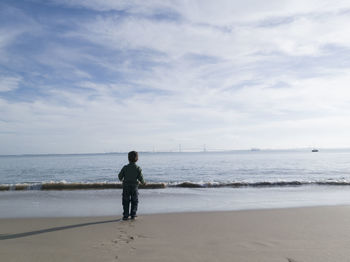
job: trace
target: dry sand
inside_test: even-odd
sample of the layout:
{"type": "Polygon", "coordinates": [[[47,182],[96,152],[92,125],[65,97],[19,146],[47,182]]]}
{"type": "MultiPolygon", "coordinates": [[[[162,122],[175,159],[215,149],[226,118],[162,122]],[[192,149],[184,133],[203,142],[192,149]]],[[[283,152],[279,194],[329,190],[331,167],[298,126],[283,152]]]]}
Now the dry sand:
{"type": "Polygon", "coordinates": [[[285,262],[328,261],[350,261],[350,207],[346,206],[336,207],[322,207],[264,210],[167,214],[149,215],[140,216],[136,221],[122,221],[118,218],[105,217],[83,218],[45,218],[23,219],[0,219],[0,261],[128,261],[132,262],[143,261],[211,261],[260,261],[272,262],[277,261],[285,262]]]}

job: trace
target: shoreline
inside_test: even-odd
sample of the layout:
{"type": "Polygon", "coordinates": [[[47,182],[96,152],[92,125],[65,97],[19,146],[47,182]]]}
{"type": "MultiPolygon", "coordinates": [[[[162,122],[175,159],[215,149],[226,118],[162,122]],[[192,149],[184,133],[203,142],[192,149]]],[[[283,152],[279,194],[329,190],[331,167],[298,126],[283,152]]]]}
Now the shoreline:
{"type": "MultiPolygon", "coordinates": [[[[138,212],[137,217],[149,217],[163,215],[182,215],[191,214],[198,215],[202,214],[223,213],[223,214],[228,213],[253,212],[265,212],[263,211],[271,212],[279,210],[319,209],[335,208],[350,208],[350,204],[331,204],[327,205],[321,204],[320,205],[298,206],[277,207],[247,208],[238,209],[230,210],[212,210],[176,211],[164,212],[148,213],[144,213],[138,212]]],[[[123,223],[122,219],[123,215],[121,213],[114,215],[91,215],[83,216],[85,215],[65,216],[47,216],[9,217],[0,217],[0,222],[8,220],[37,220],[35,219],[44,220],[57,220],[81,220],[79,219],[86,220],[92,219],[93,220],[97,219],[116,220],[123,223]]],[[[129,219],[127,222],[131,222],[133,220],[129,219]]],[[[138,218],[133,221],[139,220],[138,218]]],[[[350,220],[349,225],[350,227],[350,220]]]]}
{"type": "Polygon", "coordinates": [[[141,214],[136,221],[120,221],[121,216],[37,218],[0,219],[0,252],[4,261],[188,261],[284,261],[289,262],[346,261],[350,255],[348,248],[350,232],[350,205],[329,206],[265,209],[230,211],[213,211],[152,214],[141,214]]]}
{"type": "MultiPolygon", "coordinates": [[[[246,210],[280,208],[350,205],[350,192],[347,187],[331,187],[307,186],[309,187],[257,188],[176,188],[140,190],[139,214],[176,213],[189,212],[246,210]]],[[[122,201],[121,190],[107,189],[108,190],[36,191],[14,191],[0,192],[0,218],[33,217],[91,217],[116,216],[122,214],[122,201]]]]}

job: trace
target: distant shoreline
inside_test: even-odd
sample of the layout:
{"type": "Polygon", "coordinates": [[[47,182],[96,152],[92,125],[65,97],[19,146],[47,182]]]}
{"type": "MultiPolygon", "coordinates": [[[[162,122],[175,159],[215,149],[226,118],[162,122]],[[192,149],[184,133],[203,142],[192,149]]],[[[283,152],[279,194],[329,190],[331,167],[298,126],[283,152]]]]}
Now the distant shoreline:
{"type": "MultiPolygon", "coordinates": [[[[213,153],[229,153],[252,152],[252,153],[267,152],[311,152],[312,147],[306,147],[308,148],[303,148],[281,149],[269,149],[259,148],[259,150],[246,149],[224,150],[217,150],[195,151],[180,151],[182,152],[174,151],[137,151],[141,154],[191,154],[196,153],[196,154],[200,153],[204,154],[213,153]]],[[[117,155],[126,154],[129,152],[108,152],[104,153],[50,153],[28,154],[0,154],[0,157],[24,157],[28,156],[32,157],[39,156],[39,157],[44,156],[81,156],[88,155],[86,156],[97,155],[117,155]]],[[[346,147],[347,148],[318,148],[320,152],[325,151],[350,151],[350,148],[346,147]]]]}

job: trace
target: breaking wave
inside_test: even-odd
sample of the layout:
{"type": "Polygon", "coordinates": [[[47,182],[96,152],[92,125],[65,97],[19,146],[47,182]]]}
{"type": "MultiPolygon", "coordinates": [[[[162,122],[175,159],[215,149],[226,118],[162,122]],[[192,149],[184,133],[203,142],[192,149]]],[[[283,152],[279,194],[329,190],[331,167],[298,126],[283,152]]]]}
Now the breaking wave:
{"type": "MultiPolygon", "coordinates": [[[[257,188],[280,187],[302,186],[309,185],[332,186],[350,186],[350,181],[276,181],[268,182],[270,181],[252,182],[190,182],[186,181],[184,182],[158,183],[149,183],[139,186],[140,189],[152,189],[175,188],[236,188],[253,187],[257,188]]],[[[113,182],[96,182],[92,183],[84,182],[67,182],[53,182],[31,183],[7,184],[0,184],[0,191],[12,191],[35,190],[83,190],[122,189],[122,184],[113,182]]]]}

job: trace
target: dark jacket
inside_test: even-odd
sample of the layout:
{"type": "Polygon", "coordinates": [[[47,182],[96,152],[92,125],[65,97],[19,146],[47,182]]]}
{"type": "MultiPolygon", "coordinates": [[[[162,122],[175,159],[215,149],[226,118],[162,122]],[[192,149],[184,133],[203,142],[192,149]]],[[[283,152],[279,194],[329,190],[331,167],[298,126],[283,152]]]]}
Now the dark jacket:
{"type": "Polygon", "coordinates": [[[134,163],[129,163],[129,164],[124,166],[121,170],[118,176],[119,180],[122,181],[123,181],[123,185],[138,185],[138,181],[143,184],[145,184],[145,182],[142,174],[142,170],[139,166],[134,163]]]}

